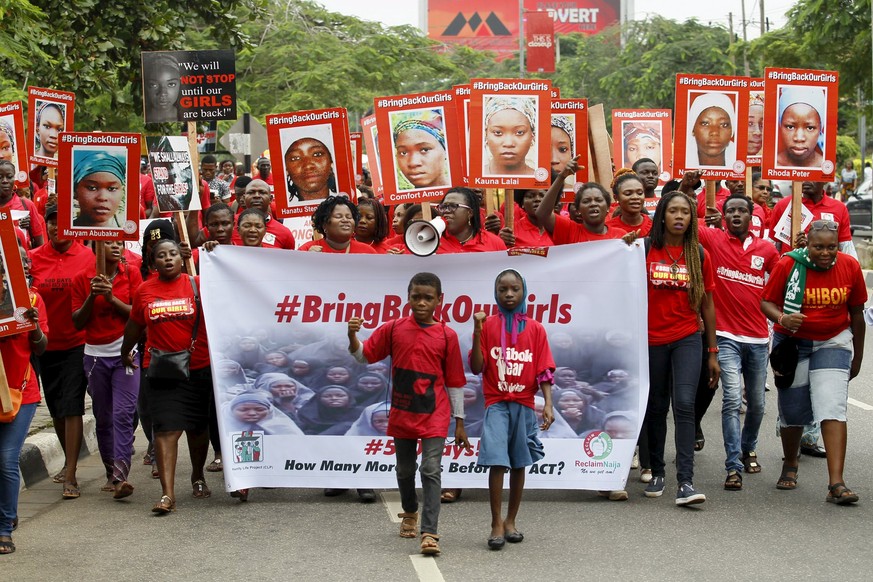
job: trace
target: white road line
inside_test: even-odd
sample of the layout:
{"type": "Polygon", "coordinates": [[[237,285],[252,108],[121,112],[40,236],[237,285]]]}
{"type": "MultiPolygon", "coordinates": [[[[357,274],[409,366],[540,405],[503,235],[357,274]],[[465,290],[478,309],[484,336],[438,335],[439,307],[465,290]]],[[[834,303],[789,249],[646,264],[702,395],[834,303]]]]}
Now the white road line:
{"type": "Polygon", "coordinates": [[[400,501],[400,496],[398,491],[383,491],[381,495],[383,503],[389,515],[389,519],[394,523],[400,523],[401,519],[396,515],[404,511],[403,510],[400,501]]]}
{"type": "Polygon", "coordinates": [[[873,406],[859,401],[852,398],[848,398],[847,402],[850,404],[867,411],[873,411],[873,406]]]}
{"type": "Polygon", "coordinates": [[[419,554],[409,555],[414,568],[421,582],[444,582],[444,579],[436,563],[435,558],[419,554]]]}

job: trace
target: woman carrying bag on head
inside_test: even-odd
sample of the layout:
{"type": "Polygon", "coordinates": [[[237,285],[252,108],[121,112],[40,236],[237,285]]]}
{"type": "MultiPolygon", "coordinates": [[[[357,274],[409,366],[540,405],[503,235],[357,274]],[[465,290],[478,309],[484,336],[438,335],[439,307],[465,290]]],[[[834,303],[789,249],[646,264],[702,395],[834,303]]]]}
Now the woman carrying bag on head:
{"type": "Polygon", "coordinates": [[[787,490],[797,488],[798,458],[803,427],[815,421],[820,424],[826,451],[830,489],[825,500],[841,505],[857,502],[859,497],[843,483],[843,473],[847,436],[846,413],[849,381],[858,375],[862,362],[866,329],[862,310],[867,299],[866,284],[859,263],[854,258],[838,251],[838,223],[817,219],[809,227],[806,247],[789,252],[777,263],[763,292],[761,311],[775,323],[771,363],[775,371],[784,461],[777,488],[787,490]]]}

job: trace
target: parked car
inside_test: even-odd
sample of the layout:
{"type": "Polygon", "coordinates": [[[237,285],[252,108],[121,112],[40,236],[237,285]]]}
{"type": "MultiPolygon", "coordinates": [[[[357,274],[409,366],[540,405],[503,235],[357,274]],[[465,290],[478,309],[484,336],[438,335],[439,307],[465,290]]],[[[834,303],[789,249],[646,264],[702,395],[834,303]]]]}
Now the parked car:
{"type": "Polygon", "coordinates": [[[858,234],[870,235],[873,234],[873,224],[870,223],[873,221],[873,214],[871,214],[871,199],[873,199],[873,193],[869,190],[863,194],[852,196],[846,204],[850,217],[850,227],[853,235],[858,234]]]}

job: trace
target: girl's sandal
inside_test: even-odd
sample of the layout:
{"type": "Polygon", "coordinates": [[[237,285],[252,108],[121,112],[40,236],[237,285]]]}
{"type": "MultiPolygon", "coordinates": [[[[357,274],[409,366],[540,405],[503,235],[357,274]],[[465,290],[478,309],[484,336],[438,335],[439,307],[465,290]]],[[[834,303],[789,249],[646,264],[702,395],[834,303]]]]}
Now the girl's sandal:
{"type": "Polygon", "coordinates": [[[211,491],[205,481],[201,479],[192,483],[192,496],[197,499],[203,499],[207,498],[211,496],[211,491]]]}
{"type": "Polygon", "coordinates": [[[847,487],[841,482],[828,486],[829,490],[826,501],[831,503],[835,503],[839,505],[844,505],[858,502],[859,496],[847,487]]]}
{"type": "Polygon", "coordinates": [[[439,536],[428,533],[422,533],[421,538],[420,550],[421,554],[430,555],[436,555],[440,553],[439,540],[439,536]]]}
{"type": "Polygon", "coordinates": [[[160,499],[158,503],[152,508],[152,512],[159,514],[167,514],[176,510],[176,506],[174,501],[167,495],[163,495],[160,499]]]}
{"type": "Polygon", "coordinates": [[[401,519],[400,530],[399,536],[403,538],[413,538],[417,537],[417,533],[418,513],[399,513],[398,515],[401,519]]]}

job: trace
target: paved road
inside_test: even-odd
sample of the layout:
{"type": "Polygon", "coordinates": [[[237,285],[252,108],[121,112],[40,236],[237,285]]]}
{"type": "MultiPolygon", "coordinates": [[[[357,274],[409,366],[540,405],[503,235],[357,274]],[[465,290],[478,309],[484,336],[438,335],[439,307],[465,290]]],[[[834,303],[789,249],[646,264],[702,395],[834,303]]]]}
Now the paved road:
{"type": "MultiPolygon", "coordinates": [[[[670,493],[676,482],[668,475],[668,490],[661,499],[646,499],[633,471],[629,502],[610,502],[585,491],[531,491],[526,495],[519,522],[526,541],[498,552],[488,552],[485,543],[490,528],[486,491],[466,490],[460,502],[442,507],[441,524],[443,555],[435,559],[417,556],[417,542],[398,538],[392,515],[397,512],[395,493],[383,492],[381,504],[361,505],[353,494],[327,500],[319,490],[256,490],[244,505],[222,493],[221,477],[210,477],[214,495],[208,500],[193,500],[184,488],[177,488],[178,512],[161,518],[148,511],[161,493],[143,465],[134,467],[135,494],[124,502],[114,502],[109,494],[99,492],[103,474],[96,455],[86,459],[79,476],[84,496],[74,501],[60,501],[60,486],[46,481],[22,494],[21,515],[26,518],[14,536],[20,550],[0,559],[3,580],[167,580],[184,578],[205,580],[268,579],[333,581],[362,580],[503,580],[510,572],[514,579],[666,580],[870,580],[872,563],[870,524],[873,520],[873,471],[873,350],[870,341],[861,377],[851,383],[850,432],[846,480],[863,498],[857,507],[838,507],[824,502],[827,480],[824,459],[802,458],[797,491],[775,490],[782,455],[774,432],[775,391],[769,392],[759,454],[764,472],[747,476],[743,492],[723,491],[723,454],[718,401],[703,422],[709,442],[697,458],[697,484],[709,498],[700,508],[676,508],[670,493]]],[[[190,466],[184,465],[179,472],[183,484],[190,466]]]]}

